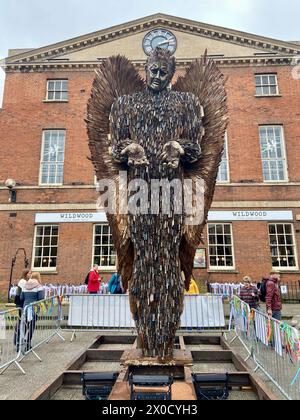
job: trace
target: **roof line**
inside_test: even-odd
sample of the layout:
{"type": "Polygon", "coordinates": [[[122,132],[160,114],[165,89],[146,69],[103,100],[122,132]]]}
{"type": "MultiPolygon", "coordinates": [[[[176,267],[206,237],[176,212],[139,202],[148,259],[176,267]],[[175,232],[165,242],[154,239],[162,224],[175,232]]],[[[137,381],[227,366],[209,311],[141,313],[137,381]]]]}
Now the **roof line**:
{"type": "Polygon", "coordinates": [[[127,30],[131,27],[134,27],[148,22],[152,20],[163,20],[187,26],[197,26],[207,30],[223,32],[224,34],[233,35],[243,38],[243,37],[273,45],[279,45],[287,48],[296,50],[300,52],[300,47],[293,43],[276,39],[270,38],[249,33],[213,25],[180,17],[173,16],[161,13],[158,13],[116,25],[83,35],[68,39],[57,43],[51,44],[28,51],[27,52],[7,57],[6,60],[9,61],[16,58],[20,59],[41,53],[44,51],[54,50],[66,46],[70,46],[79,42],[83,42],[90,39],[109,33],[113,33],[122,30],[127,30]]]}

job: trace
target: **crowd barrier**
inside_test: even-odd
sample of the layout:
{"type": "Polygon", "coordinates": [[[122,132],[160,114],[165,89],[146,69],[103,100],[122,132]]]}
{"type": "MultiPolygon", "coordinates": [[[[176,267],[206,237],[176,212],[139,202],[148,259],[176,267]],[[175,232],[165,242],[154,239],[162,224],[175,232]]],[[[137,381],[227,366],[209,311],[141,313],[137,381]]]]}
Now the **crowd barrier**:
{"type": "Polygon", "coordinates": [[[40,361],[42,361],[40,357],[37,353],[37,349],[45,343],[48,343],[54,336],[58,336],[62,341],[66,340],[60,335],[60,324],[62,316],[62,312],[61,297],[57,296],[26,306],[23,310],[16,309],[0,313],[0,374],[3,374],[10,366],[14,364],[25,374],[25,372],[20,363],[22,362],[27,355],[32,354],[40,361]]]}
{"type": "MultiPolygon", "coordinates": [[[[94,331],[99,332],[103,331],[128,330],[134,332],[135,326],[130,309],[129,299],[129,295],[73,295],[69,296],[64,296],[64,300],[68,303],[69,307],[68,311],[61,326],[62,330],[73,330],[72,340],[75,336],[76,332],[87,331],[94,331]]],[[[182,316],[180,329],[184,329],[187,331],[199,330],[203,331],[227,331],[225,319],[223,301],[222,296],[195,296],[186,295],[185,300],[184,311],[182,316]]]]}
{"type": "MultiPolygon", "coordinates": [[[[242,283],[208,283],[207,286],[209,293],[214,294],[221,294],[224,298],[228,298],[232,299],[234,295],[235,296],[239,296],[242,288],[245,285],[242,283]]],[[[282,281],[280,285],[281,289],[281,295],[283,303],[300,303],[300,281],[297,282],[292,282],[284,283],[282,281]]],[[[257,287],[257,284],[253,283],[252,286],[257,287]]]]}
{"type": "Polygon", "coordinates": [[[229,331],[234,330],[234,336],[229,344],[232,344],[238,338],[244,347],[248,354],[248,357],[244,360],[247,361],[254,353],[254,348],[256,340],[255,337],[255,333],[251,319],[251,310],[249,305],[240,299],[236,296],[234,296],[231,301],[231,308],[229,326],[229,331]]]}
{"type": "Polygon", "coordinates": [[[22,357],[20,363],[24,358],[24,357],[31,353],[39,360],[41,361],[41,359],[37,353],[36,350],[42,345],[49,342],[54,336],[58,336],[62,341],[66,340],[60,335],[60,325],[62,318],[62,297],[58,296],[55,296],[32,304],[25,307],[22,314],[21,323],[20,345],[22,357]]]}
{"type": "Polygon", "coordinates": [[[18,309],[10,309],[12,310],[4,311],[0,312],[0,374],[3,374],[11,365],[15,364],[18,368],[23,374],[25,373],[23,369],[20,365],[18,361],[20,357],[21,351],[20,347],[18,344],[21,332],[21,311],[18,309]]]}
{"type": "Polygon", "coordinates": [[[223,299],[222,295],[185,295],[184,310],[181,319],[181,329],[190,330],[195,330],[205,332],[215,331],[224,332],[229,330],[226,326],[225,313],[223,299]]]}
{"type": "Polygon", "coordinates": [[[234,330],[235,334],[231,342],[238,338],[247,351],[248,355],[247,359],[251,358],[255,364],[255,371],[261,370],[283,394],[289,400],[300,400],[300,332],[284,322],[276,320],[257,310],[251,310],[248,305],[235,296],[232,300],[231,309],[231,317],[230,328],[232,325],[232,319],[234,319],[234,330]]]}

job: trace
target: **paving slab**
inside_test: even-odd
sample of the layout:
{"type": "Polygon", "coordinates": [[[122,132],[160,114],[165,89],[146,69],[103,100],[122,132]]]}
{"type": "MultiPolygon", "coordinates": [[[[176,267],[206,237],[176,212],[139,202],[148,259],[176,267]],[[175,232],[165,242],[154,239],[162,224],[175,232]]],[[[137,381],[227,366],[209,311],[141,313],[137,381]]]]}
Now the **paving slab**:
{"type": "Polygon", "coordinates": [[[74,342],[70,343],[70,334],[65,333],[62,335],[66,338],[66,342],[62,342],[56,337],[48,344],[42,346],[36,351],[42,360],[41,364],[33,355],[29,355],[23,360],[21,364],[27,375],[23,375],[15,366],[10,367],[4,374],[0,376],[0,400],[27,400],[43,386],[52,381],[61,373],[62,373],[76,356],[86,348],[87,349],[99,334],[91,333],[78,334],[74,342]]]}

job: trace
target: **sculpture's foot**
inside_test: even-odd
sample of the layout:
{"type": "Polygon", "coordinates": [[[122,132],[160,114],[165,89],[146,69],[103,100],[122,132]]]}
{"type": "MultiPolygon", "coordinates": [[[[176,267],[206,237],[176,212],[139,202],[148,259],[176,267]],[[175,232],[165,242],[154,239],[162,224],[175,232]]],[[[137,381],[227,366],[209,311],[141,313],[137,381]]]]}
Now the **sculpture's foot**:
{"type": "Polygon", "coordinates": [[[189,366],[193,364],[193,360],[191,352],[183,350],[174,350],[173,356],[169,358],[153,357],[145,357],[140,349],[134,350],[128,350],[124,352],[121,358],[121,364],[128,366],[189,366]]]}

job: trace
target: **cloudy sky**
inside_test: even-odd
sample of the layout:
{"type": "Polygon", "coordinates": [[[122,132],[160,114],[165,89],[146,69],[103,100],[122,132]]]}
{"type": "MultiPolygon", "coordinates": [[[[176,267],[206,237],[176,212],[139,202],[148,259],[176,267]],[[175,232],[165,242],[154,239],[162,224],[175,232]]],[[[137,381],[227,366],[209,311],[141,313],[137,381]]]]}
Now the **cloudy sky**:
{"type": "MultiPolygon", "coordinates": [[[[48,2],[40,0],[0,0],[0,58],[6,57],[8,49],[19,48],[36,48],[85,34],[155,13],[160,12],[234,29],[284,40],[300,40],[300,27],[299,23],[300,5],[300,0],[158,0],[83,0],[52,0],[48,2]]],[[[1,103],[4,80],[4,73],[0,69],[0,107],[1,103]]]]}

